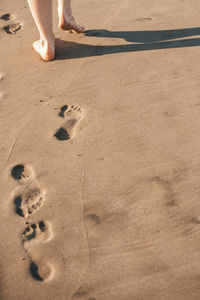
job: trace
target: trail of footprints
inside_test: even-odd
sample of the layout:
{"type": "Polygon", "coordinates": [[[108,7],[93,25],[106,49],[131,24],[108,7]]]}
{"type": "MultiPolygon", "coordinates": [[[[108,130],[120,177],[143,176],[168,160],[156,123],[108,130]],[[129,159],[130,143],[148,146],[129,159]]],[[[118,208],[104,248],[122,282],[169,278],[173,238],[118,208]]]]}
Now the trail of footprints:
{"type": "MultiPolygon", "coordinates": [[[[44,205],[45,199],[45,191],[41,190],[35,182],[32,168],[22,164],[17,164],[11,170],[11,177],[19,183],[19,187],[14,192],[14,197],[13,202],[16,214],[24,221],[26,226],[21,236],[23,248],[27,254],[30,262],[30,272],[33,278],[38,281],[47,281],[53,277],[54,269],[53,265],[49,262],[42,259],[38,259],[38,253],[36,256],[34,249],[40,249],[41,244],[48,242],[52,239],[53,233],[51,223],[43,220],[41,220],[37,223],[31,223],[31,215],[36,213],[44,205]]],[[[83,112],[81,108],[71,105],[63,105],[60,109],[58,116],[65,119],[63,126],[56,130],[54,137],[59,140],[62,141],[68,140],[73,138],[75,134],[76,128],[83,116],[83,112]]],[[[8,16],[4,16],[7,21],[8,16]]]]}
{"type": "Polygon", "coordinates": [[[15,180],[19,182],[20,186],[14,193],[14,201],[15,211],[18,216],[26,223],[26,227],[21,236],[22,240],[22,244],[25,251],[26,252],[30,262],[30,272],[34,279],[38,281],[46,281],[52,278],[54,269],[52,265],[42,259],[38,259],[38,255],[35,255],[35,249],[41,247],[41,243],[49,242],[53,236],[53,232],[50,223],[46,221],[42,220],[35,224],[30,222],[31,215],[35,213],[43,206],[45,199],[45,192],[38,187],[34,182],[34,178],[32,169],[30,167],[20,164],[13,167],[11,171],[11,175],[15,180]]]}
{"type": "Polygon", "coordinates": [[[15,17],[14,15],[7,13],[5,14],[1,16],[0,15],[0,20],[2,20],[9,23],[4,26],[3,25],[3,30],[8,34],[12,34],[12,35],[17,33],[22,27],[22,23],[18,21],[13,22],[14,21],[15,17]],[[11,22],[8,21],[13,21],[11,22]]]}

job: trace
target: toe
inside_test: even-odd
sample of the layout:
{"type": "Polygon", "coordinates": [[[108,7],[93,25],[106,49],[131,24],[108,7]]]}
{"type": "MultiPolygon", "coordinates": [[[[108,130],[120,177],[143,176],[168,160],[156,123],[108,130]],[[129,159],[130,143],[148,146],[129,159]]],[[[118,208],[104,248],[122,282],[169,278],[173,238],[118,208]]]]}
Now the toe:
{"type": "Polygon", "coordinates": [[[85,28],[83,26],[77,25],[75,29],[76,32],[78,33],[82,33],[83,32],[85,28]]]}

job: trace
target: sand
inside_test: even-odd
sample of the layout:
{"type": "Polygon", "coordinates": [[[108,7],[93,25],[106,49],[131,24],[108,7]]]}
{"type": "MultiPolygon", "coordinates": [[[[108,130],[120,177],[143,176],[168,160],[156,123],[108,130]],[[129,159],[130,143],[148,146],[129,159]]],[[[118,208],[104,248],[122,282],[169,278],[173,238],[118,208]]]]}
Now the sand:
{"type": "Polygon", "coordinates": [[[126,1],[73,1],[74,16],[88,31],[84,34],[71,34],[57,30],[57,16],[54,8],[54,25],[56,38],[57,60],[49,63],[43,63],[31,48],[32,42],[39,37],[30,14],[26,1],[0,1],[0,55],[0,189],[1,193],[0,236],[0,300],[7,300],[148,300],[200,300],[200,141],[199,137],[200,127],[200,56],[199,21],[200,3],[196,0],[180,0],[162,1],[156,0],[126,1]]]}

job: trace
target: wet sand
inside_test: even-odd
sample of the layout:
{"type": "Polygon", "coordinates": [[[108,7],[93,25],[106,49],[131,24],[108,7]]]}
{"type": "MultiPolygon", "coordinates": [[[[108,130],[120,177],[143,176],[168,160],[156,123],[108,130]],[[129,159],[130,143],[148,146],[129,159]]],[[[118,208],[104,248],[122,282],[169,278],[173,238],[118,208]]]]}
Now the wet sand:
{"type": "Polygon", "coordinates": [[[43,63],[31,48],[31,43],[39,37],[26,2],[21,0],[16,2],[1,0],[0,9],[0,141],[0,189],[1,193],[0,236],[0,300],[22,299],[39,300],[200,300],[200,251],[200,117],[200,37],[199,16],[200,4],[197,0],[187,1],[176,0],[164,3],[157,0],[96,2],[89,0],[73,3],[74,14],[78,22],[86,27],[86,32],[79,35],[59,31],[56,26],[57,17],[54,9],[57,60],[49,63],[43,63]]]}

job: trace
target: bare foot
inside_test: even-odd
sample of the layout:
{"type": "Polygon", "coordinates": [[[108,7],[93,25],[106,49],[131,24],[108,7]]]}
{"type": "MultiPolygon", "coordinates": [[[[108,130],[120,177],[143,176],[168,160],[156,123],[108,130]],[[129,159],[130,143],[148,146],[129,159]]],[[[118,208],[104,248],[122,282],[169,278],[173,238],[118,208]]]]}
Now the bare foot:
{"type": "Polygon", "coordinates": [[[63,11],[63,9],[58,7],[59,25],[58,24],[59,29],[72,32],[81,33],[84,31],[84,27],[77,24],[73,16],[72,15],[67,13],[68,12],[63,11]]]}
{"type": "Polygon", "coordinates": [[[35,51],[39,54],[42,60],[46,61],[50,61],[54,60],[55,56],[55,44],[54,40],[51,44],[43,40],[38,40],[33,43],[33,47],[35,51]]]}

